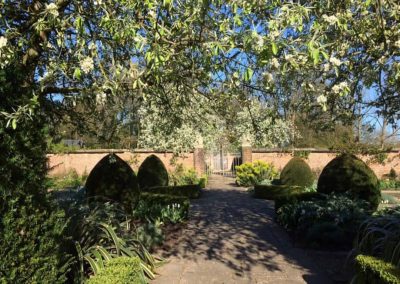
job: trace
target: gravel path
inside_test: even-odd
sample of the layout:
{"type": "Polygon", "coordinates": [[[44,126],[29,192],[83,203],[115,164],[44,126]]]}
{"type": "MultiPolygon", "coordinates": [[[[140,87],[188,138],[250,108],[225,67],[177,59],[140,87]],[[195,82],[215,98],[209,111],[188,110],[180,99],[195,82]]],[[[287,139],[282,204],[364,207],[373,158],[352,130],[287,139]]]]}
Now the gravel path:
{"type": "Polygon", "coordinates": [[[243,188],[234,187],[232,179],[215,176],[210,181],[208,186],[201,198],[192,202],[190,216],[187,227],[183,231],[176,245],[167,251],[159,253],[170,261],[158,270],[159,276],[151,283],[163,284],[188,283],[192,284],[227,283],[331,283],[330,279],[308,255],[304,250],[293,247],[286,233],[273,221],[274,215],[273,202],[264,200],[253,199],[243,188]]]}

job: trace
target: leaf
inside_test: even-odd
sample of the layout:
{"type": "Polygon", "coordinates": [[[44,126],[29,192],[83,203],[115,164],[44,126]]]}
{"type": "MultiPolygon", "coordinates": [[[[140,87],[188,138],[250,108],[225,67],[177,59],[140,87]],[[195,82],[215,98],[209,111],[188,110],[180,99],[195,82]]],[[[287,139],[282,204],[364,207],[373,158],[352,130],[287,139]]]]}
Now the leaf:
{"type": "Polygon", "coordinates": [[[17,126],[17,122],[15,118],[13,119],[12,120],[12,128],[15,130],[17,126]]]}
{"type": "Polygon", "coordinates": [[[247,68],[244,75],[244,80],[246,81],[250,81],[252,77],[254,72],[251,68],[247,68]]]}
{"type": "Polygon", "coordinates": [[[313,59],[314,64],[318,64],[320,58],[319,57],[319,49],[312,49],[311,51],[311,55],[313,59]]]}
{"type": "Polygon", "coordinates": [[[80,68],[75,68],[73,75],[74,78],[79,79],[81,78],[81,72],[80,68]]]}
{"type": "Polygon", "coordinates": [[[273,54],[276,55],[277,55],[278,51],[278,47],[275,42],[272,42],[272,46],[271,44],[273,54]]]}

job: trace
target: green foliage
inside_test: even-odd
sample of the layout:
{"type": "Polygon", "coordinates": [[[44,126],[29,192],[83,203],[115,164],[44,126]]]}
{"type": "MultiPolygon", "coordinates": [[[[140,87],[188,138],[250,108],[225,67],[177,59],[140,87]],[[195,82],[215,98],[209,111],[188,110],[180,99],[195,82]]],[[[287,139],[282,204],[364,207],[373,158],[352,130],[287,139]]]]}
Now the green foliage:
{"type": "Polygon", "coordinates": [[[240,186],[253,186],[260,183],[265,180],[272,180],[278,176],[278,172],[273,165],[262,161],[256,161],[252,163],[245,163],[239,166],[236,166],[236,183],[240,186]]]}
{"type": "Polygon", "coordinates": [[[107,262],[104,268],[100,270],[97,274],[90,278],[87,282],[89,284],[140,284],[147,283],[144,277],[142,269],[140,263],[140,259],[137,257],[117,257],[107,262]]]}
{"type": "Polygon", "coordinates": [[[198,185],[199,183],[200,188],[203,189],[207,186],[208,181],[208,177],[207,175],[203,175],[200,179],[198,185]]]}
{"type": "Polygon", "coordinates": [[[400,189],[400,180],[388,179],[382,179],[384,180],[379,180],[379,189],[382,190],[393,190],[400,189]]]}
{"type": "Polygon", "coordinates": [[[200,180],[197,173],[194,168],[185,169],[182,164],[178,164],[175,168],[170,174],[170,185],[190,185],[199,184],[200,180]]]}
{"type": "Polygon", "coordinates": [[[294,232],[299,239],[305,241],[309,244],[315,244],[328,246],[333,245],[349,245],[352,240],[351,236],[355,236],[357,227],[368,215],[368,203],[363,200],[355,200],[343,195],[336,195],[332,194],[326,197],[326,199],[318,198],[314,195],[313,200],[308,201],[288,202],[277,209],[277,221],[287,229],[294,232]],[[334,234],[336,237],[343,236],[347,238],[333,238],[334,234]],[[320,236],[329,236],[324,238],[320,236]]]}
{"type": "Polygon", "coordinates": [[[141,243],[136,233],[138,229],[133,224],[132,216],[126,213],[125,209],[118,203],[111,203],[95,202],[87,203],[87,200],[78,200],[78,202],[70,204],[70,209],[67,214],[73,217],[73,221],[68,230],[73,242],[72,247],[74,248],[75,264],[72,277],[75,281],[81,283],[89,274],[96,274],[106,266],[107,262],[114,258],[123,256],[134,257],[139,257],[142,270],[149,279],[155,279],[154,270],[158,262],[141,243]]]}
{"type": "Polygon", "coordinates": [[[64,154],[76,151],[76,150],[80,150],[81,148],[77,146],[68,146],[63,143],[59,143],[53,144],[55,143],[49,143],[47,152],[49,153],[56,154],[64,154]]]}
{"type": "Polygon", "coordinates": [[[364,162],[353,155],[347,154],[343,154],[330,161],[323,170],[319,178],[317,192],[328,194],[333,192],[340,193],[348,192],[353,198],[358,198],[363,199],[369,202],[372,209],[376,209],[380,203],[381,199],[380,191],[378,185],[378,179],[374,173],[364,162]]]}
{"type": "Polygon", "coordinates": [[[277,212],[280,207],[287,204],[295,204],[302,201],[309,201],[326,200],[328,196],[324,194],[321,194],[317,192],[303,192],[301,193],[294,193],[287,195],[281,196],[275,199],[275,211],[277,212]]]}
{"type": "Polygon", "coordinates": [[[308,159],[309,155],[310,155],[310,151],[304,150],[297,150],[293,152],[293,156],[301,159],[308,159]]]}
{"type": "Polygon", "coordinates": [[[168,195],[177,196],[187,197],[192,199],[195,198],[199,198],[201,193],[201,188],[198,183],[193,185],[169,186],[165,186],[146,188],[146,192],[158,194],[164,194],[168,195]]]}
{"type": "MultiPolygon", "coordinates": [[[[141,244],[149,250],[153,248],[153,247],[161,244],[164,240],[164,235],[161,227],[162,223],[161,221],[157,220],[151,222],[147,222],[144,224],[139,226],[136,231],[137,237],[141,244]]],[[[145,216],[148,217],[149,219],[149,216],[145,216]]]]}
{"type": "Polygon", "coordinates": [[[168,173],[162,161],[158,157],[154,155],[149,155],[143,162],[139,168],[138,173],[138,180],[141,191],[147,188],[157,186],[168,186],[168,173]]]}
{"type": "Polygon", "coordinates": [[[134,211],[134,216],[135,216],[141,219],[146,219],[155,221],[159,220],[165,223],[178,223],[182,222],[187,219],[189,210],[190,202],[187,197],[177,196],[163,194],[143,193],[142,191],[140,200],[137,206],[134,211]]]}
{"type": "Polygon", "coordinates": [[[254,188],[254,197],[257,198],[272,200],[293,194],[303,192],[303,188],[301,187],[296,186],[280,185],[255,185],[254,188]]]}
{"type": "Polygon", "coordinates": [[[375,213],[374,215],[363,222],[359,228],[354,248],[352,252],[353,255],[363,254],[377,257],[387,262],[397,265],[400,263],[400,207],[384,209],[375,213]]]}
{"type": "Polygon", "coordinates": [[[351,283],[362,284],[400,284],[400,269],[391,263],[386,262],[378,258],[372,256],[364,255],[357,255],[356,260],[357,274],[351,283]]]}
{"type": "Polygon", "coordinates": [[[84,185],[87,177],[87,175],[85,175],[79,176],[75,170],[70,170],[70,171],[65,174],[66,175],[60,176],[48,177],[47,180],[47,186],[49,189],[60,190],[58,189],[72,188],[76,188],[84,185]]]}
{"type": "Polygon", "coordinates": [[[307,187],[312,186],[315,178],[313,173],[311,169],[307,163],[303,159],[298,157],[294,157],[286,164],[282,171],[280,175],[280,180],[282,184],[292,186],[298,186],[307,187]]]}
{"type": "Polygon", "coordinates": [[[128,212],[132,210],[136,204],[139,198],[139,190],[136,175],[128,164],[116,155],[114,154],[109,154],[100,160],[88,176],[85,187],[86,188],[87,196],[93,199],[100,200],[111,200],[119,202],[123,204],[128,212]]]}
{"type": "Polygon", "coordinates": [[[32,94],[21,87],[22,83],[19,79],[20,70],[12,68],[6,71],[0,69],[0,248],[0,283],[62,283],[66,281],[68,257],[64,250],[63,244],[65,240],[65,227],[68,221],[63,212],[54,206],[47,196],[47,189],[45,183],[46,170],[44,117],[39,110],[31,110],[35,118],[25,116],[16,118],[15,122],[17,127],[8,127],[2,113],[16,109],[22,104],[29,103],[32,94]]]}

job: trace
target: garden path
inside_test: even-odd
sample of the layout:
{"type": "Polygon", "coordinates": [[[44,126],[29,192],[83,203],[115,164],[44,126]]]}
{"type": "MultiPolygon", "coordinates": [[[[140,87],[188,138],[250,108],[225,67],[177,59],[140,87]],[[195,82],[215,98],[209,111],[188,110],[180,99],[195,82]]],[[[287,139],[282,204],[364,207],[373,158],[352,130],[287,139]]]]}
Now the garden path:
{"type": "Polygon", "coordinates": [[[201,198],[192,202],[190,216],[187,226],[176,240],[173,246],[158,253],[170,261],[158,269],[159,276],[152,283],[156,284],[211,283],[294,283],[332,283],[328,275],[305,250],[293,247],[287,235],[274,221],[274,209],[273,202],[265,200],[254,199],[244,189],[233,186],[234,179],[212,176],[208,186],[201,198]]]}

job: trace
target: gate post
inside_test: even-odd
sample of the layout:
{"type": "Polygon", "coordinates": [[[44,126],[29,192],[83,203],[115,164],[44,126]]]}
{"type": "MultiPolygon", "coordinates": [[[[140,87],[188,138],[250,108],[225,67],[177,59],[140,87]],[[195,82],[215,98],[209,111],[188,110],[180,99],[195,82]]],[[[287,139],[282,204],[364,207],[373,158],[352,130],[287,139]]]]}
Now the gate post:
{"type": "Polygon", "coordinates": [[[243,138],[241,147],[242,157],[242,163],[252,162],[252,147],[248,139],[244,139],[243,138]]]}
{"type": "Polygon", "coordinates": [[[206,172],[205,153],[203,145],[203,142],[201,138],[199,138],[195,146],[195,148],[193,152],[193,156],[194,168],[196,172],[200,175],[204,174],[206,172]]]}

